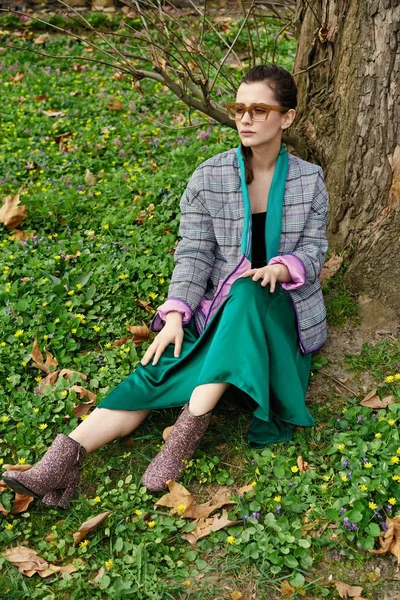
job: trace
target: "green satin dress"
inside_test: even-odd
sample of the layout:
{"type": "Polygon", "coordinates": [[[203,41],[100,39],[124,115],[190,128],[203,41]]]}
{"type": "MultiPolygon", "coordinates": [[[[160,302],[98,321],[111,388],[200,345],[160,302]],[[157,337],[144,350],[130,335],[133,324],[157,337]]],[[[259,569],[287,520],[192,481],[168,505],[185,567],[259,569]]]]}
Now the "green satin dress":
{"type": "MultiPolygon", "coordinates": [[[[248,436],[249,444],[259,447],[292,439],[294,426],[314,426],[314,421],[305,403],[311,364],[311,354],[303,355],[299,346],[296,315],[289,294],[278,283],[274,293],[270,293],[269,285],[262,287],[260,281],[255,282],[250,278],[239,278],[233,284],[227,297],[221,304],[200,337],[192,319],[184,329],[184,339],[180,357],[175,359],[173,343],[167,347],[156,366],[139,364],[130,376],[126,379],[101,401],[99,408],[123,410],[163,409],[182,406],[188,402],[193,391],[198,385],[221,382],[231,383],[226,396],[233,393],[237,400],[252,404],[253,414],[248,436]]],[[[284,186],[287,173],[287,154],[282,146],[277,162],[268,199],[268,208],[265,229],[266,261],[277,254],[281,226],[284,186]]],[[[244,183],[244,164],[239,160],[242,173],[242,190],[246,207],[250,206],[247,187],[244,183]]],[[[248,256],[251,261],[251,247],[248,256]]]]}

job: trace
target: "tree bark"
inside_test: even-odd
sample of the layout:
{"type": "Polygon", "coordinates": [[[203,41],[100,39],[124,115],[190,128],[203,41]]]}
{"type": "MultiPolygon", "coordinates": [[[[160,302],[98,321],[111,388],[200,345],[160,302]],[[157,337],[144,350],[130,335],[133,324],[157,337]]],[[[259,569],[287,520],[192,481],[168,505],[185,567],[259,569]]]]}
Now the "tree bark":
{"type": "Polygon", "coordinates": [[[331,249],[348,251],[350,260],[345,279],[350,289],[358,295],[363,316],[376,326],[400,322],[400,9],[400,0],[297,0],[297,17],[299,28],[299,41],[294,70],[300,98],[294,132],[305,139],[310,150],[309,159],[323,167],[330,196],[330,214],[328,232],[331,249]]]}

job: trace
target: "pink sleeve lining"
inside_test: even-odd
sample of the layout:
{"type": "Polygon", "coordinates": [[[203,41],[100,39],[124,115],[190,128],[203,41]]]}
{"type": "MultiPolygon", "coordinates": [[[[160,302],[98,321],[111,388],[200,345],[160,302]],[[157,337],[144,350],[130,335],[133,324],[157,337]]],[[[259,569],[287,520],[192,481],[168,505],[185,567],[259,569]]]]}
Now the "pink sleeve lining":
{"type": "Polygon", "coordinates": [[[182,325],[186,325],[190,320],[192,316],[192,311],[189,305],[183,301],[179,299],[172,298],[168,300],[158,308],[157,312],[161,319],[165,322],[167,314],[172,311],[180,312],[183,316],[182,325]]]}
{"type": "Polygon", "coordinates": [[[284,290],[295,290],[301,288],[305,284],[306,280],[306,270],[304,265],[302,261],[297,257],[293,255],[281,255],[283,256],[278,256],[271,259],[268,264],[270,265],[277,264],[281,264],[285,265],[288,269],[292,280],[291,282],[282,282],[281,284],[284,290]]]}

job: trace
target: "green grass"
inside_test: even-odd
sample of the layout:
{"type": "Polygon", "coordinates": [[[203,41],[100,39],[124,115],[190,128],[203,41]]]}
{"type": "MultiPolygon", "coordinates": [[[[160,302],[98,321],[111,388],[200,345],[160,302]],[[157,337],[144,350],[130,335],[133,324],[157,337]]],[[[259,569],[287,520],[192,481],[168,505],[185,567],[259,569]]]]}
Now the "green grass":
{"type": "MultiPolygon", "coordinates": [[[[148,323],[157,306],[165,300],[173,263],[172,250],[177,238],[180,196],[191,173],[201,161],[238,143],[234,133],[193,114],[189,117],[178,101],[156,84],[142,83],[144,94],[138,96],[127,79],[118,82],[103,66],[74,67],[74,63],[57,62],[9,49],[0,54],[3,113],[0,137],[0,183],[2,196],[19,193],[29,213],[21,228],[36,235],[21,244],[11,232],[0,230],[0,425],[1,463],[33,463],[41,456],[57,432],[70,432],[79,422],[73,412],[76,396],[65,379],[38,395],[37,389],[41,375],[29,362],[34,338],[57,359],[60,366],[83,372],[88,376],[87,388],[96,393],[98,401],[131,372],[149,344],[110,346],[127,333],[126,324],[148,323]],[[117,111],[107,108],[114,97],[122,101],[122,109],[117,111]],[[63,111],[56,117],[48,117],[42,110],[63,111]],[[97,180],[88,183],[88,169],[97,180]],[[59,147],[61,134],[67,147],[59,147]],[[23,79],[11,79],[20,71],[23,79]],[[155,120],[172,128],[162,128],[155,120]]],[[[12,600],[25,598],[87,600],[106,598],[224,600],[237,590],[261,600],[279,598],[284,578],[294,587],[292,598],[337,598],[327,574],[345,578],[351,558],[360,573],[368,563],[368,551],[376,542],[380,519],[368,503],[375,502],[381,515],[388,514],[388,499],[398,496],[400,467],[391,459],[399,454],[399,401],[374,417],[370,409],[358,407],[358,399],[336,401],[334,393],[330,402],[314,408],[317,428],[297,431],[293,442],[255,452],[244,441],[249,414],[225,403],[218,406],[207,434],[182,480],[203,501],[211,489],[255,483],[253,491],[237,501],[228,514],[239,522],[226,530],[216,531],[193,548],[181,538],[193,524],[154,506],[156,498],[139,485],[141,474],[161,443],[163,429],[175,421],[176,411],[159,411],[131,436],[108,445],[86,459],[80,494],[67,512],[46,508],[35,501],[24,514],[3,516],[0,531],[1,549],[26,544],[51,563],[76,565],[76,573],[44,579],[25,577],[1,557],[0,596],[12,600]],[[106,510],[113,510],[106,522],[88,536],[88,545],[73,546],[72,534],[85,519],[106,510]],[[110,559],[114,563],[97,584],[89,582],[110,559]],[[313,467],[302,474],[295,469],[299,454],[313,467]],[[302,532],[305,514],[316,527],[302,532]],[[344,518],[357,525],[357,531],[346,528],[344,518]],[[364,456],[373,463],[369,470],[362,465],[364,456]],[[335,527],[320,532],[318,522],[335,527]],[[342,481],[350,468],[353,477],[342,481]],[[335,555],[340,545],[340,565],[335,555]]],[[[398,379],[388,382],[383,379],[400,371],[397,345],[387,342],[366,349],[349,363],[357,372],[367,370],[377,378],[378,395],[399,394],[398,379]]],[[[337,278],[326,292],[332,300],[331,324],[353,314],[354,305],[337,278]]],[[[78,53],[80,46],[56,35],[47,41],[47,51],[78,53]]],[[[376,598],[382,586],[365,578],[363,595],[376,598]]],[[[287,65],[295,49],[285,40],[282,55],[287,65]]],[[[10,510],[14,495],[6,491],[0,495],[0,502],[10,510]]],[[[320,353],[312,361],[315,372],[325,364],[320,353]]],[[[390,514],[399,513],[396,504],[390,514]]]]}

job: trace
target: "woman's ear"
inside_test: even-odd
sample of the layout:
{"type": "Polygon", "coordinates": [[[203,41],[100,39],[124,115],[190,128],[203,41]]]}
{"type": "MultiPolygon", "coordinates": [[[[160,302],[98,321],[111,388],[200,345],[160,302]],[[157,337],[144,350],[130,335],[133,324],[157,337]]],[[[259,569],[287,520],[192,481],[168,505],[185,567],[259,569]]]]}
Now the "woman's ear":
{"type": "Polygon", "coordinates": [[[294,109],[290,109],[285,113],[284,112],[283,117],[281,127],[284,130],[290,127],[290,126],[293,122],[295,120],[296,112],[294,109]]]}

